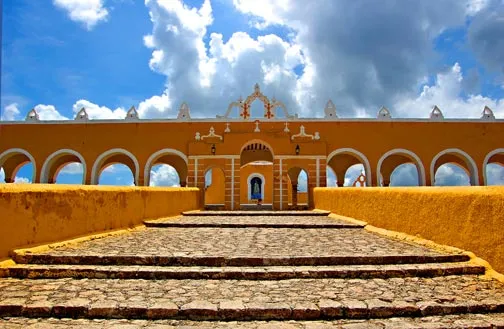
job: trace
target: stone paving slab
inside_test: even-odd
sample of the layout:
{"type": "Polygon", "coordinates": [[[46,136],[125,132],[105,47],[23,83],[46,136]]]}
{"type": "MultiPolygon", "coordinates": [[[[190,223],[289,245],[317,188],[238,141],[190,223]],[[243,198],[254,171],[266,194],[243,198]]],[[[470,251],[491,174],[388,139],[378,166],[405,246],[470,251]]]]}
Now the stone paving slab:
{"type": "Polygon", "coordinates": [[[182,213],[185,217],[186,215],[191,216],[233,216],[237,217],[242,216],[277,216],[281,217],[304,216],[327,216],[331,213],[328,211],[311,211],[307,210],[293,211],[282,211],[260,210],[255,211],[251,210],[223,211],[209,211],[207,210],[201,211],[187,211],[182,213]]]}
{"type": "Polygon", "coordinates": [[[169,265],[186,265],[217,266],[215,264],[252,266],[269,265],[331,265],[354,264],[386,264],[392,262],[401,262],[466,261],[469,257],[459,254],[454,256],[439,253],[425,247],[391,239],[364,230],[348,229],[335,229],[238,228],[147,228],[122,235],[113,236],[55,248],[48,252],[38,254],[14,255],[15,261],[19,263],[25,263],[29,260],[38,263],[78,263],[88,258],[89,262],[80,264],[107,264],[107,258],[116,258],[123,263],[113,262],[108,264],[126,264],[130,261],[138,261],[130,264],[169,265]],[[366,262],[366,258],[372,260],[379,263],[366,262]],[[200,262],[192,262],[199,258],[200,262]]]}
{"type": "Polygon", "coordinates": [[[283,322],[273,321],[250,321],[242,322],[230,321],[226,322],[212,321],[202,321],[198,322],[187,320],[138,320],[116,319],[112,320],[106,319],[69,319],[47,318],[8,318],[0,319],[0,328],[7,329],[110,329],[212,329],[220,328],[225,329],[345,329],[439,329],[472,328],[485,329],[504,328],[504,313],[495,313],[493,314],[469,314],[425,317],[417,318],[398,318],[363,320],[304,321],[287,321],[283,322]]]}
{"type": "Polygon", "coordinates": [[[205,227],[240,228],[252,227],[261,228],[352,228],[361,228],[364,226],[345,221],[328,217],[314,216],[298,216],[294,217],[272,216],[242,216],[238,217],[232,216],[185,216],[181,217],[173,217],[159,220],[145,221],[145,225],[149,227],[205,227]]]}
{"type": "Polygon", "coordinates": [[[453,314],[504,312],[504,284],[484,277],[467,275],[429,278],[355,279],[300,279],[272,281],[226,280],[150,280],[42,279],[38,280],[5,278],[0,279],[0,316],[50,317],[125,318],[211,320],[309,320],[333,318],[374,318],[430,316],[453,314]]]}
{"type": "Polygon", "coordinates": [[[8,277],[37,279],[46,278],[66,278],[119,279],[138,279],[155,280],[178,279],[217,279],[250,280],[279,280],[301,278],[358,278],[362,279],[371,278],[415,277],[428,277],[471,274],[485,274],[485,267],[466,263],[430,263],[428,264],[386,265],[321,266],[301,266],[249,267],[184,267],[172,266],[168,267],[158,266],[118,266],[70,265],[25,265],[21,264],[0,270],[0,276],[8,277]]]}

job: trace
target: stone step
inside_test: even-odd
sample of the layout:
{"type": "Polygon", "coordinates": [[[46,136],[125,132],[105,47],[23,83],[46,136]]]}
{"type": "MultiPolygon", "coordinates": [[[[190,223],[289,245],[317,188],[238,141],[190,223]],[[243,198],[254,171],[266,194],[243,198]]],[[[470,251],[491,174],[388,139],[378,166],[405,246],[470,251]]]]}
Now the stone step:
{"type": "Polygon", "coordinates": [[[432,316],[456,314],[504,312],[504,284],[485,277],[468,275],[427,278],[357,279],[300,279],[272,281],[226,280],[182,280],[50,279],[26,279],[0,278],[0,317],[116,318],[133,319],[235,320],[309,320],[332,319],[355,319],[432,316]]]}
{"type": "Polygon", "coordinates": [[[269,223],[265,222],[249,223],[242,223],[222,222],[218,223],[214,222],[191,222],[175,221],[171,220],[167,221],[160,221],[144,221],[144,224],[148,227],[156,227],[160,228],[167,227],[194,228],[201,228],[205,227],[214,228],[280,228],[315,229],[319,228],[328,229],[340,229],[363,228],[362,225],[347,223],[269,223]]]}
{"type": "Polygon", "coordinates": [[[312,211],[308,210],[292,211],[282,211],[260,210],[248,210],[226,211],[209,211],[205,210],[201,211],[197,210],[198,211],[188,211],[181,213],[185,216],[243,216],[281,216],[285,217],[290,216],[317,216],[326,217],[331,213],[328,211],[312,211]]]}
{"type": "Polygon", "coordinates": [[[233,266],[323,266],[346,265],[379,265],[402,264],[446,263],[455,262],[465,262],[469,260],[469,256],[463,254],[443,255],[384,255],[376,256],[364,254],[360,255],[318,256],[278,256],[264,257],[242,256],[205,256],[141,255],[113,255],[89,254],[85,255],[73,254],[56,255],[50,254],[19,254],[15,253],[11,255],[15,262],[19,264],[76,265],[133,265],[156,266],[208,266],[212,267],[233,266]]]}
{"type": "Polygon", "coordinates": [[[321,266],[313,267],[309,266],[289,267],[185,267],[137,266],[115,266],[57,265],[16,265],[9,268],[0,269],[0,276],[8,277],[38,279],[55,278],[72,278],[79,279],[83,278],[98,279],[135,279],[158,280],[175,279],[256,280],[279,280],[301,278],[339,278],[343,279],[356,278],[363,279],[372,278],[417,277],[431,277],[452,275],[485,274],[485,267],[463,263],[445,263],[437,264],[432,264],[360,266],[321,266]]]}
{"type": "Polygon", "coordinates": [[[124,329],[202,329],[310,329],[339,329],[343,328],[354,329],[377,329],[387,328],[402,329],[406,328],[411,329],[470,329],[492,329],[504,327],[504,313],[492,313],[488,314],[464,314],[440,316],[432,316],[412,318],[396,318],[363,320],[291,321],[286,322],[276,321],[245,321],[241,322],[231,321],[202,321],[180,320],[140,320],[118,319],[76,319],[66,318],[62,319],[56,318],[29,318],[21,317],[0,319],[0,328],[9,329],[39,329],[43,328],[60,329],[101,329],[105,328],[124,329]]]}

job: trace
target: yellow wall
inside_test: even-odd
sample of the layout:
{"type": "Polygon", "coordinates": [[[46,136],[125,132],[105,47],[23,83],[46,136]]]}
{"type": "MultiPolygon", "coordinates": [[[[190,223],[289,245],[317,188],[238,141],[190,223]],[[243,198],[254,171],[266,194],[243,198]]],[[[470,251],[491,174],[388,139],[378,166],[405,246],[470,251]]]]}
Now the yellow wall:
{"type": "Polygon", "coordinates": [[[374,226],[422,237],[438,243],[453,246],[473,252],[478,256],[488,261],[497,271],[504,272],[504,187],[428,187],[396,188],[314,188],[314,202],[317,209],[329,210],[335,213],[365,221],[374,226]]]}
{"type": "Polygon", "coordinates": [[[256,203],[256,200],[248,200],[248,183],[247,181],[249,176],[254,173],[258,173],[264,176],[265,180],[264,184],[264,193],[263,204],[272,204],[273,182],[273,165],[259,165],[252,163],[243,166],[240,170],[240,200],[241,204],[256,203]]]}
{"type": "Polygon", "coordinates": [[[178,188],[82,186],[35,184],[0,184],[0,259],[6,257],[10,249],[54,242],[89,234],[111,230],[130,227],[141,224],[143,219],[175,215],[179,214],[184,210],[198,209],[198,198],[199,190],[195,188],[178,188]]]}
{"type": "Polygon", "coordinates": [[[220,168],[216,167],[212,169],[212,181],[210,186],[206,189],[205,194],[205,204],[225,204],[225,176],[223,171],[220,168]]]}

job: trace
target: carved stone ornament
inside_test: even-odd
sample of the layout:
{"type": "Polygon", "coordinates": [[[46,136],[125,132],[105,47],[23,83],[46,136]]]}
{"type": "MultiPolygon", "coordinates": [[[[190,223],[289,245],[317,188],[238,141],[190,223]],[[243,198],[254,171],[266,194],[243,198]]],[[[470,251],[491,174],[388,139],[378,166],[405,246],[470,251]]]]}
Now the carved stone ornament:
{"type": "Polygon", "coordinates": [[[382,107],[379,111],[377,117],[377,119],[382,120],[389,120],[391,119],[391,115],[389,110],[385,107],[382,107]]]}
{"type": "Polygon", "coordinates": [[[228,123],[230,122],[226,123],[226,127],[224,131],[226,133],[230,133],[231,132],[230,127],[230,123],[228,123]]]}
{"type": "Polygon", "coordinates": [[[319,140],[320,138],[320,136],[318,132],[315,132],[315,135],[307,134],[306,135],[305,128],[302,124],[300,127],[300,132],[297,134],[291,136],[291,140],[293,140],[296,138],[310,138],[313,140],[319,140]]]}
{"type": "Polygon", "coordinates": [[[285,131],[286,133],[290,132],[290,128],[289,130],[288,125],[290,123],[286,122],[285,123],[284,133],[285,131]]]}
{"type": "Polygon", "coordinates": [[[189,107],[187,103],[184,102],[182,103],[177,116],[177,120],[188,120],[191,118],[190,115],[190,111],[189,107]]]}
{"type": "Polygon", "coordinates": [[[201,140],[201,136],[199,132],[196,132],[195,136],[195,140],[200,141],[201,140]]]}
{"type": "Polygon", "coordinates": [[[209,134],[207,135],[201,136],[201,140],[205,139],[206,138],[218,138],[220,140],[224,139],[223,138],[222,136],[215,134],[215,130],[213,126],[209,128],[209,134]]]}
{"type": "Polygon", "coordinates": [[[33,109],[29,111],[25,118],[25,121],[40,121],[38,113],[34,110],[36,109],[33,109]]]}
{"type": "Polygon", "coordinates": [[[432,110],[430,114],[430,119],[433,120],[443,120],[444,118],[444,116],[439,108],[435,105],[432,110]]]}
{"type": "Polygon", "coordinates": [[[492,121],[495,120],[495,116],[492,110],[487,106],[485,106],[484,110],[483,110],[481,119],[484,120],[488,121],[492,121]]]}
{"type": "Polygon", "coordinates": [[[74,120],[77,121],[88,121],[89,119],[88,115],[85,108],[82,108],[76,115],[74,120]]]}
{"type": "Polygon", "coordinates": [[[260,130],[259,126],[260,122],[259,120],[255,120],[255,127],[254,132],[260,132],[260,130]]]}
{"type": "Polygon", "coordinates": [[[135,107],[133,106],[131,106],[131,107],[128,111],[126,115],[125,120],[129,120],[134,121],[139,119],[138,113],[135,107]]]}

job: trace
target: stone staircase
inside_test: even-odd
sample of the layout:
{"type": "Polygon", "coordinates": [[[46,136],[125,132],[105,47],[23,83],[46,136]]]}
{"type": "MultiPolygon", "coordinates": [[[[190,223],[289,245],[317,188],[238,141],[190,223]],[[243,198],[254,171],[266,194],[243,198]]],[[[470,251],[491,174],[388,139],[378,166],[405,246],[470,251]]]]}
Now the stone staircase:
{"type": "Polygon", "coordinates": [[[145,222],[146,227],[124,234],[56,247],[44,252],[15,252],[11,255],[17,264],[0,271],[0,328],[307,328],[504,328],[504,284],[484,276],[484,267],[468,263],[469,258],[464,254],[447,254],[409,243],[394,240],[366,231],[360,225],[328,217],[326,212],[297,211],[293,212],[251,211],[232,212],[222,211],[185,212],[182,217],[145,222]]]}

